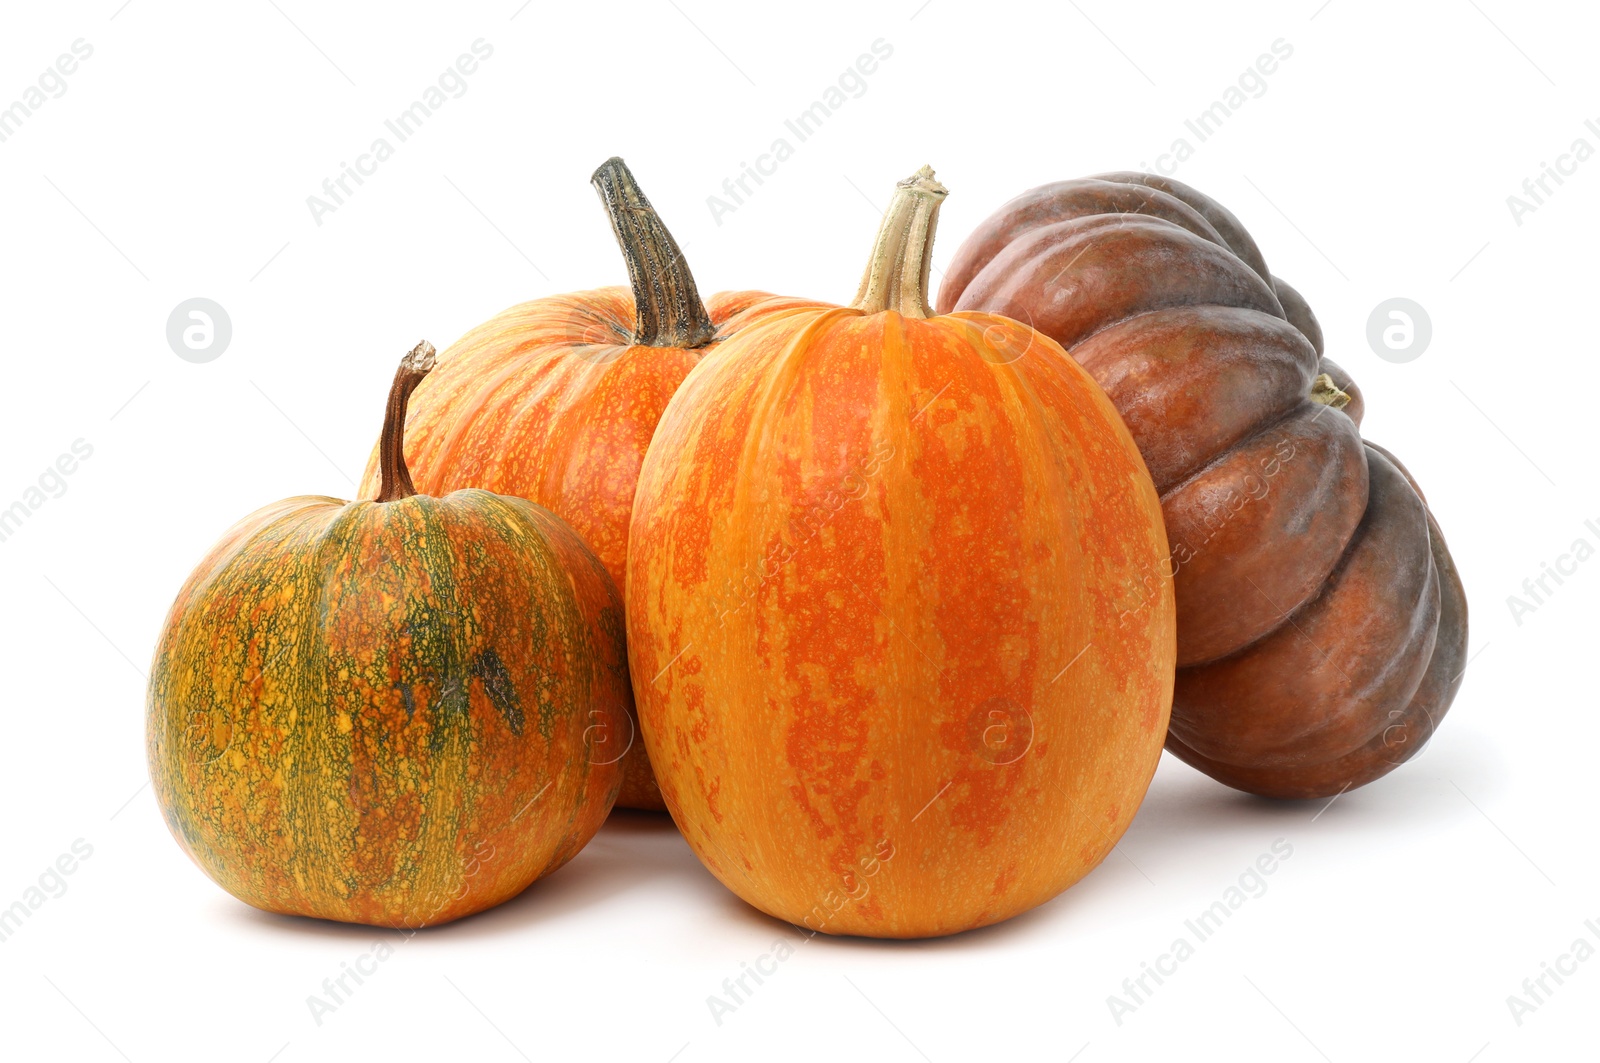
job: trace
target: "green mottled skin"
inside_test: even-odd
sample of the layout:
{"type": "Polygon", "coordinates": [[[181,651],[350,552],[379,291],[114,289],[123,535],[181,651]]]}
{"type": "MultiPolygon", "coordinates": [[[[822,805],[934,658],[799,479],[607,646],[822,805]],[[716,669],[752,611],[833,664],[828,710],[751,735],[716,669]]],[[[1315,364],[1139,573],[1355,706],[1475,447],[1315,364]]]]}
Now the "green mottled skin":
{"type": "Polygon", "coordinates": [[[621,776],[618,764],[592,763],[585,749],[614,725],[625,730],[628,699],[620,601],[602,565],[560,519],[534,504],[473,489],[438,498],[420,495],[383,503],[300,496],[264,508],[233,527],[189,579],[172,607],[152,668],[147,707],[148,754],[157,797],[174,836],[202,869],[237,897],[267,910],[379,925],[420,926],[449,921],[506,900],[570,859],[597,830],[615,799],[621,776]]]}

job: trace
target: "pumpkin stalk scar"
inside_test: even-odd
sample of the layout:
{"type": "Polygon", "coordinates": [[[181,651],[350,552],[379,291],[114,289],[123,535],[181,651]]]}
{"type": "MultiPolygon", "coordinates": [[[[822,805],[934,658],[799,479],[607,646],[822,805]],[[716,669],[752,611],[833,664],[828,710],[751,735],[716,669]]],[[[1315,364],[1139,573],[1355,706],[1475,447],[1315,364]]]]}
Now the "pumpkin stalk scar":
{"type": "Polygon", "coordinates": [[[437,353],[431,344],[424,340],[405,355],[396,371],[387,400],[380,442],[381,490],[375,501],[385,503],[415,496],[416,491],[404,458],[404,433],[407,405],[412,392],[434,367],[437,353]]]}
{"type": "Polygon", "coordinates": [[[1337,409],[1344,408],[1351,400],[1351,396],[1336,386],[1330,374],[1321,373],[1314,380],[1311,387],[1310,396],[1312,401],[1337,409]]]}
{"type": "Polygon", "coordinates": [[[674,238],[659,217],[623,160],[612,156],[593,173],[591,181],[603,203],[628,270],[635,306],[634,345],[693,349],[708,345],[715,339],[716,329],[699,295],[694,278],[674,238]]]}

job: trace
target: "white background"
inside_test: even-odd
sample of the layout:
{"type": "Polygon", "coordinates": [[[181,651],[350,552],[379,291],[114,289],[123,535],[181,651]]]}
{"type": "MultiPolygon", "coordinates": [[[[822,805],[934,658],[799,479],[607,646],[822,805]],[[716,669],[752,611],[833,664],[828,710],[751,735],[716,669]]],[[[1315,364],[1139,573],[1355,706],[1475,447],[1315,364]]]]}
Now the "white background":
{"type": "Polygon", "coordinates": [[[0,748],[0,907],[18,899],[79,838],[94,853],[0,950],[0,1056],[94,1060],[529,1059],[1067,1059],[1482,1060],[1594,1058],[1600,958],[1588,961],[1518,1026],[1505,1001],[1600,921],[1595,839],[1597,559],[1585,563],[1533,611],[1515,618],[1506,600],[1581,537],[1600,546],[1594,467],[1595,247],[1600,157],[1586,162],[1518,225],[1506,200],[1581,137],[1600,149],[1599,19],[1576,4],[1344,0],[1218,5],[1078,2],[749,5],[695,0],[593,5],[514,0],[431,9],[258,0],[230,4],[103,1],[6,6],[0,31],[0,106],[17,96],[80,37],[94,53],[0,149],[0,373],[5,374],[0,509],[81,438],[94,453],[1,549],[4,741],[0,748]],[[258,914],[204,879],[169,838],[144,780],[143,675],[166,608],[185,575],[231,521],[282,495],[353,492],[397,357],[423,335],[443,347],[470,326],[521,299],[626,281],[588,174],[612,153],[624,156],[686,249],[704,292],[740,287],[848,301],[892,183],[927,161],[950,188],[935,262],[1005,199],[1043,181],[1153,164],[1181,136],[1195,152],[1174,174],[1229,205],[1322,319],[1330,352],[1366,389],[1368,436],[1397,452],[1424,486],[1463,573],[1472,604],[1471,668],[1437,739],[1415,762],[1327,807],[1246,799],[1165,757],[1140,815],[1108,862],[1055,902],[996,928],[926,943],[808,941],[719,1026],[705,999],[791,931],[747,908],[703,871],[663,817],[618,816],[572,864],[497,911],[411,939],[319,1026],[305,999],[374,946],[375,932],[258,914]],[[495,50],[454,98],[319,227],[305,204],[479,37],[495,50]],[[1106,1004],[1279,838],[1294,851],[1253,899],[1120,1026],[1106,1004]],[[879,37],[894,54],[748,201],[716,222],[705,200],[761,153],[879,37]],[[231,346],[208,365],[179,360],[164,338],[170,310],[196,295],[219,301],[234,325],[231,346]],[[1417,300],[1433,319],[1432,344],[1405,365],[1381,360],[1366,343],[1367,314],[1395,295],[1417,300]],[[1214,136],[1201,144],[1184,128],[1280,37],[1294,52],[1214,136]]]}

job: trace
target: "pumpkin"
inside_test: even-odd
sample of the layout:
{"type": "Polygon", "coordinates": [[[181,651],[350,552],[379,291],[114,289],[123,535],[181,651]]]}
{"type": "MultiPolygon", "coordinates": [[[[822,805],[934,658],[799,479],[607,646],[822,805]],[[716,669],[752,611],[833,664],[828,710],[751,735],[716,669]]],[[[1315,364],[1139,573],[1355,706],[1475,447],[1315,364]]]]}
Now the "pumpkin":
{"type": "MultiPolygon", "coordinates": [[[[628,268],[631,288],[614,287],[544,298],[514,306],[468,332],[445,352],[410,404],[406,437],[407,461],[419,490],[439,495],[468,486],[528,498],[565,519],[603,561],[619,589],[625,581],[629,521],[639,468],[665,406],[689,371],[767,297],[759,292],[724,293],[703,305],[692,275],[676,243],[621,158],[611,158],[592,175],[628,268]]],[[[630,713],[625,727],[604,738],[625,767],[620,807],[662,809],[661,800],[630,713]]],[[[379,451],[374,449],[359,494],[369,498],[376,489],[379,451]]]]}
{"type": "Polygon", "coordinates": [[[926,300],[934,222],[945,191],[926,168],[898,186],[853,304],[792,306],[747,327],[692,371],[662,417],[634,499],[626,596],[631,669],[644,737],[669,810],[697,856],[735,893],[767,914],[826,933],[902,938],[949,934],[1009,918],[1058,894],[1103,860],[1134,815],[1158,761],[1170,706],[1175,634],[1171,582],[1159,574],[1167,550],[1156,493],[1132,440],[1102,391],[1054,342],[1000,316],[970,313],[933,317],[926,300]],[[1132,589],[1149,577],[1145,608],[1132,589]]]}
{"type": "Polygon", "coordinates": [[[1391,454],[1359,437],[1363,397],[1345,372],[1324,356],[1321,328],[1300,293],[1270,274],[1254,242],[1230,212],[1185,184],[1149,175],[1117,173],[1041,186],[1008,203],[978,227],[958,251],[940,292],[940,309],[985,311],[1016,317],[1056,339],[1105,388],[1137,441],[1161,494],[1177,595],[1179,669],[1168,746],[1177,756],[1231,786],[1274,798],[1320,798],[1371,782],[1415,754],[1430,737],[1455,696],[1465,664],[1467,613],[1462,585],[1442,535],[1414,482],[1391,454]]]}
{"type": "Polygon", "coordinates": [[[152,664],[147,703],[148,754],[155,794],[174,838],[203,871],[236,897],[268,911],[383,926],[418,927],[442,923],[497,905],[568,861],[601,826],[619,789],[622,769],[591,749],[598,731],[620,729],[629,705],[620,597],[604,567],[560,518],[522,499],[468,489],[440,498],[415,493],[403,461],[401,435],[407,396],[432,365],[433,349],[424,343],[406,357],[396,375],[383,428],[382,487],[375,502],[299,496],[265,507],[233,526],[192,574],[171,608],[152,664]]]}

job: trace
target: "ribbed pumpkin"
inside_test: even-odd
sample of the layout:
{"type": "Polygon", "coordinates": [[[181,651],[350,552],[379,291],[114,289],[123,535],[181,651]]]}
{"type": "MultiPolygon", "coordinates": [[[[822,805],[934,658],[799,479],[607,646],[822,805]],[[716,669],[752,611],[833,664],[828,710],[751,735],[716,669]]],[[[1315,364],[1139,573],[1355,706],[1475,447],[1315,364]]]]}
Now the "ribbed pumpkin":
{"type": "Polygon", "coordinates": [[[1322,356],[1322,332],[1304,299],[1269,273],[1256,245],[1230,212],[1185,184],[1144,174],[1117,173],[1041,186],[1013,200],[979,226],[957,253],[940,292],[940,308],[1003,313],[1038,328],[1065,346],[1108,392],[1137,441],[1162,497],[1177,593],[1179,666],[1168,748],[1188,762],[1239,789],[1276,797],[1325,797],[1379,778],[1423,747],[1451,703],[1465,667],[1466,601],[1452,559],[1421,495],[1391,454],[1360,439],[1361,395],[1344,371],[1322,356]]]}
{"type": "MultiPolygon", "coordinates": [[[[627,265],[632,288],[615,287],[544,298],[514,306],[467,333],[440,356],[439,365],[413,396],[406,434],[407,461],[419,490],[438,495],[470,486],[534,501],[566,520],[603,561],[619,589],[625,581],[629,521],[639,468],[665,406],[689,371],[770,296],[757,292],[722,293],[703,306],[692,275],[675,242],[622,160],[612,157],[592,175],[627,265]]],[[[628,727],[607,739],[625,772],[620,807],[664,808],[630,717],[628,727]]],[[[365,499],[377,490],[378,452],[375,448],[358,493],[365,499]]]]}
{"type": "Polygon", "coordinates": [[[630,662],[644,735],[669,809],[698,857],[734,892],[768,914],[824,932],[889,937],[938,936],[992,923],[1039,905],[1083,876],[1108,853],[1135,813],[1156,765],[1169,714],[1175,622],[1158,499],[1136,448],[1103,392],[1053,341],[994,314],[931,315],[926,302],[931,237],[944,189],[926,168],[897,188],[854,304],[790,308],[744,330],[693,371],[667,409],[645,461],[633,514],[627,594],[630,662]],[[1133,588],[1147,574],[1153,601],[1141,610],[1133,588]]]}
{"type": "Polygon", "coordinates": [[[414,494],[400,451],[406,396],[432,365],[433,349],[423,344],[401,364],[386,413],[379,500],[348,503],[327,497],[295,497],[261,509],[233,527],[189,578],[172,606],[152,665],[147,705],[148,754],[155,794],[174,837],[205,872],[241,900],[270,911],[384,926],[418,927],[450,921],[505,901],[574,856],[605,820],[620,786],[622,769],[591,749],[597,732],[621,730],[629,708],[620,597],[602,565],[563,521],[525,500],[469,489],[440,498],[414,494]]]}

